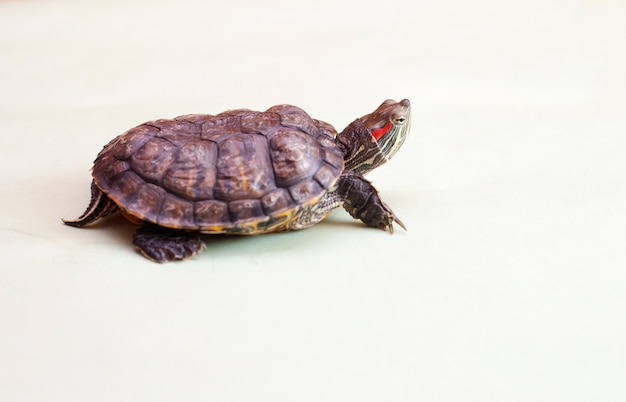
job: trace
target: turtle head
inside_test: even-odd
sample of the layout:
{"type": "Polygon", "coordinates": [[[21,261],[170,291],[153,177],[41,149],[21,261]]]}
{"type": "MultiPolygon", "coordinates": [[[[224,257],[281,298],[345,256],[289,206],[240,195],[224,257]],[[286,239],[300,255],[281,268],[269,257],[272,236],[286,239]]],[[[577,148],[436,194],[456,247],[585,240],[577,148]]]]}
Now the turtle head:
{"type": "Polygon", "coordinates": [[[344,156],[345,168],[359,174],[364,174],[385,163],[396,153],[403,143],[409,131],[411,109],[409,100],[405,99],[399,102],[391,100],[386,100],[373,112],[355,120],[338,135],[336,141],[344,156]]]}

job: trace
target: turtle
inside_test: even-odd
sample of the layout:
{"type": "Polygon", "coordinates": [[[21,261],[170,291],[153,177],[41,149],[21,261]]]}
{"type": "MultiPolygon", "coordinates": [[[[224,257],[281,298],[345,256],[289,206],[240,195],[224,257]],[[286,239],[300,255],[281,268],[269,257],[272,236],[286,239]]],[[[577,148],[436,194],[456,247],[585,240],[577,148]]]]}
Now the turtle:
{"type": "Polygon", "coordinates": [[[254,235],[307,228],[323,220],[332,210],[342,205],[352,217],[370,226],[393,233],[393,222],[406,230],[405,226],[382,200],[373,184],[362,176],[394,156],[405,140],[410,128],[411,105],[408,99],[400,101],[386,100],[371,113],[356,119],[339,134],[329,123],[311,118],[302,108],[286,104],[276,105],[262,112],[245,109],[231,110],[217,114],[192,114],[146,122],[114,138],[98,154],[92,167],[91,199],[85,212],[77,219],[62,221],[71,227],[83,227],[118,212],[138,227],[133,235],[132,242],[143,256],[160,263],[190,258],[206,248],[202,237],[206,234],[254,235]]]}

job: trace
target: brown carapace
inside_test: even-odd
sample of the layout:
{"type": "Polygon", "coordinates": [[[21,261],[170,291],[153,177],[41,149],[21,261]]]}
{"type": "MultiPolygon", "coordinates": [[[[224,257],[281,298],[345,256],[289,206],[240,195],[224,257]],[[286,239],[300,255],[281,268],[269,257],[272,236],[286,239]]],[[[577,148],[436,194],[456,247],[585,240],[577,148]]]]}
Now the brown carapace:
{"type": "Polygon", "coordinates": [[[355,218],[370,226],[393,232],[393,222],[403,225],[387,205],[380,199],[376,190],[363,175],[388,160],[404,142],[410,127],[410,104],[408,100],[398,102],[387,100],[372,113],[355,120],[339,135],[330,124],[312,118],[300,108],[290,105],[277,105],[263,112],[240,109],[213,115],[194,114],[148,122],[132,129],[112,140],[98,155],[94,163],[91,202],[84,214],[76,220],[63,220],[69,226],[82,227],[118,211],[131,221],[140,225],[133,238],[133,243],[144,256],[158,262],[189,258],[206,248],[200,234],[222,233],[250,235],[306,228],[323,220],[332,209],[342,205],[355,218]]]}

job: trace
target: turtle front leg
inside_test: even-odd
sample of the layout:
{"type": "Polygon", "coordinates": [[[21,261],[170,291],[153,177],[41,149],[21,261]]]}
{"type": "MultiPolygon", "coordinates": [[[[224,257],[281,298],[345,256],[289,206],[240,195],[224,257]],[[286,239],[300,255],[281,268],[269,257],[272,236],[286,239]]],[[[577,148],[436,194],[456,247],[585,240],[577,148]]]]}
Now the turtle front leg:
{"type": "Polygon", "coordinates": [[[350,171],[346,171],[339,179],[336,194],[343,202],[343,206],[352,217],[360,220],[369,226],[381,229],[393,233],[393,222],[395,222],[406,231],[405,226],[393,212],[379,197],[378,192],[370,182],[361,176],[350,171]]]}
{"type": "Polygon", "coordinates": [[[168,262],[175,260],[184,260],[200,253],[206,246],[198,234],[181,230],[169,229],[146,223],[143,223],[133,235],[133,243],[140,252],[147,258],[155,262],[161,263],[168,262]]]}

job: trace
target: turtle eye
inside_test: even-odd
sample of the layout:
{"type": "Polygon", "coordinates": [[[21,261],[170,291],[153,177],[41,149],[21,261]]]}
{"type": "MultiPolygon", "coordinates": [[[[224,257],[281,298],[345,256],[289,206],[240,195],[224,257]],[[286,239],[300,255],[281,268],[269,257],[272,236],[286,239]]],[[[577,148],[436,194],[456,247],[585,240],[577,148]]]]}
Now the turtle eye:
{"type": "Polygon", "coordinates": [[[406,120],[406,116],[402,115],[401,115],[393,118],[393,123],[396,125],[400,125],[404,124],[406,120]]]}

